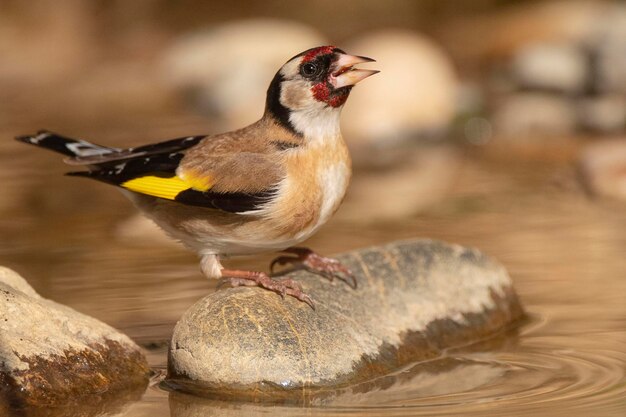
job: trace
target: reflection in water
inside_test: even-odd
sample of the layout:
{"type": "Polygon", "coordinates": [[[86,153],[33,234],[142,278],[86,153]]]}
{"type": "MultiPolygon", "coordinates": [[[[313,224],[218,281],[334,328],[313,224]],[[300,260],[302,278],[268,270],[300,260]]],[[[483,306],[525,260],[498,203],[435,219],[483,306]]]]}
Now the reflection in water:
{"type": "Polygon", "coordinates": [[[172,393],[169,398],[172,417],[185,417],[201,415],[231,416],[239,415],[243,412],[247,415],[265,415],[271,413],[298,415],[342,413],[342,410],[359,410],[359,414],[370,413],[380,413],[384,410],[410,406],[406,399],[417,397],[444,398],[449,395],[472,390],[501,378],[504,371],[501,366],[477,362],[456,360],[441,360],[400,371],[395,375],[385,377],[367,384],[360,385],[312,403],[312,407],[276,406],[222,402],[217,400],[201,399],[180,393],[172,393]]]}
{"type": "MultiPolygon", "coordinates": [[[[453,356],[443,355],[434,359],[407,365],[388,374],[350,385],[338,385],[334,387],[323,387],[297,388],[289,395],[269,397],[269,401],[259,396],[251,400],[240,400],[240,402],[269,403],[294,406],[335,407],[387,406],[391,407],[405,405],[408,398],[443,396],[478,388],[503,375],[503,364],[495,363],[487,363],[480,359],[465,358],[459,349],[453,356]]],[[[188,381],[173,381],[169,379],[161,382],[161,388],[172,391],[171,401],[179,397],[187,409],[194,397],[187,394],[212,400],[211,404],[227,404],[232,398],[232,394],[224,394],[188,381]]],[[[476,352],[488,352],[501,349],[505,346],[515,343],[516,328],[512,328],[488,339],[463,348],[463,353],[476,352]]]]}
{"type": "Polygon", "coordinates": [[[105,392],[99,395],[72,399],[66,404],[55,407],[41,406],[43,407],[21,406],[14,405],[9,411],[3,408],[4,404],[0,404],[0,415],[3,417],[92,417],[108,415],[116,415],[125,414],[126,409],[129,405],[141,399],[142,395],[146,388],[145,384],[142,386],[138,386],[126,391],[105,392]]]}
{"type": "Polygon", "coordinates": [[[604,351],[600,353],[586,352],[569,349],[553,349],[549,346],[534,345],[523,347],[526,342],[510,334],[499,338],[450,352],[448,357],[407,367],[393,374],[319,397],[311,402],[308,407],[262,404],[237,403],[201,398],[175,392],[170,394],[169,399],[172,416],[180,417],[210,415],[223,416],[246,415],[359,415],[452,415],[459,413],[466,415],[510,415],[507,410],[515,410],[515,414],[537,412],[552,415],[583,415],[603,409],[602,415],[609,415],[612,409],[618,410],[622,404],[625,353],[604,351]]]}
{"type": "Polygon", "coordinates": [[[543,354],[535,355],[518,355],[503,353],[494,356],[481,354],[471,359],[448,359],[399,371],[397,375],[385,377],[367,387],[357,387],[314,404],[312,408],[302,407],[224,402],[196,397],[180,393],[172,393],[169,398],[171,415],[178,417],[213,415],[218,416],[253,415],[287,415],[291,416],[328,415],[373,415],[457,415],[504,415],[539,412],[543,415],[586,415],[603,409],[602,415],[610,415],[611,409],[618,410],[620,397],[624,393],[618,382],[624,377],[618,358],[610,363],[604,359],[596,363],[591,362],[592,358],[577,358],[543,354]],[[437,370],[427,369],[442,366],[437,370]]]}

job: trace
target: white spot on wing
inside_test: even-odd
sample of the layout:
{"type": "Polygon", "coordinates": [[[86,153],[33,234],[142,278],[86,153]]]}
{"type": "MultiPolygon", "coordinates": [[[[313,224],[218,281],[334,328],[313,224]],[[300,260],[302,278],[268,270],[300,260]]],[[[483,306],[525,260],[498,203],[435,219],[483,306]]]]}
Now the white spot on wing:
{"type": "Polygon", "coordinates": [[[126,165],[126,163],[122,163],[122,164],[115,165],[115,175],[119,175],[124,169],[126,165]]]}
{"type": "Polygon", "coordinates": [[[77,156],[82,157],[86,157],[106,154],[111,153],[110,149],[91,144],[91,143],[83,141],[79,141],[75,142],[66,144],[67,149],[74,153],[77,156]]]}
{"type": "Polygon", "coordinates": [[[37,135],[30,138],[30,142],[34,144],[37,144],[41,141],[51,136],[51,134],[46,132],[44,132],[37,134],[37,135]]]}

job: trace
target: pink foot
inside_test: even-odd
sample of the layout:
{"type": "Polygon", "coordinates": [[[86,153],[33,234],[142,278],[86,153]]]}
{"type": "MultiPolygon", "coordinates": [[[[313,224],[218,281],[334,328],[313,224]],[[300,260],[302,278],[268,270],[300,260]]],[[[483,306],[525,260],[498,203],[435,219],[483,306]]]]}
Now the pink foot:
{"type": "Polygon", "coordinates": [[[290,253],[296,255],[295,257],[287,256],[281,256],[274,259],[269,266],[272,272],[275,265],[295,264],[299,263],[307,270],[322,276],[332,281],[335,278],[342,280],[355,289],[357,288],[357,281],[353,274],[350,270],[335,259],[322,256],[307,248],[297,247],[292,247],[284,250],[283,252],[290,253]]]}
{"type": "Polygon", "coordinates": [[[299,284],[291,279],[281,280],[275,280],[271,278],[266,274],[262,272],[222,269],[222,276],[223,282],[228,282],[232,287],[243,286],[257,286],[275,292],[283,297],[288,295],[308,304],[311,308],[315,310],[315,306],[313,300],[306,294],[302,290],[299,284]]]}

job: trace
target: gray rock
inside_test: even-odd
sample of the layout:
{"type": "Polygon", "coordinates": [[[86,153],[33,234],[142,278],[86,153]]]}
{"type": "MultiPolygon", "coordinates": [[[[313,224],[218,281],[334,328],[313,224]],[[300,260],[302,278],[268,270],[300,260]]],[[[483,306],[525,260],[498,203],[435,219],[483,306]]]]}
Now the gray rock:
{"type": "Polygon", "coordinates": [[[526,88],[575,93],[582,91],[587,80],[588,75],[587,60],[581,48],[567,43],[559,44],[542,43],[524,47],[516,53],[512,63],[512,74],[519,85],[526,88]]]}
{"type": "Polygon", "coordinates": [[[0,265],[0,283],[7,285],[11,287],[16,290],[18,290],[31,297],[36,298],[41,298],[37,292],[28,284],[26,280],[14,271],[9,268],[0,265]]]}
{"type": "Polygon", "coordinates": [[[618,93],[626,94],[626,4],[611,4],[601,23],[599,22],[597,32],[591,42],[591,46],[595,51],[597,68],[595,68],[596,81],[598,90],[607,93],[618,93]]]}
{"type": "Polygon", "coordinates": [[[609,133],[621,131],[626,127],[626,97],[615,94],[610,94],[593,97],[589,97],[579,100],[577,104],[578,105],[579,121],[581,126],[588,130],[603,133],[609,133]]]}
{"type": "Polygon", "coordinates": [[[169,355],[169,383],[183,389],[221,398],[239,398],[273,400],[308,397],[390,373],[409,363],[439,357],[445,349],[496,334],[524,315],[509,277],[503,267],[476,250],[427,240],[417,240],[360,250],[341,255],[339,259],[354,271],[360,284],[355,291],[340,281],[330,282],[302,271],[290,274],[316,301],[316,310],[290,297],[283,300],[276,294],[257,288],[235,288],[216,292],[200,300],[185,313],[175,328],[169,355]]]}
{"type": "Polygon", "coordinates": [[[576,107],[573,102],[564,97],[543,93],[516,93],[505,97],[497,107],[492,116],[495,134],[510,137],[530,137],[534,135],[552,135],[556,136],[570,134],[576,130],[578,121],[576,107]]]}
{"type": "Polygon", "coordinates": [[[451,58],[441,46],[424,35],[409,30],[387,29],[359,35],[357,39],[342,46],[348,52],[373,58],[378,62],[359,66],[380,70],[381,74],[368,80],[367,84],[353,89],[349,102],[342,111],[342,132],[351,149],[365,148],[363,152],[355,152],[353,156],[356,164],[360,164],[359,157],[368,150],[378,155],[387,147],[392,148],[417,138],[431,139],[443,136],[456,115],[459,81],[451,58]]]}
{"type": "Polygon", "coordinates": [[[603,92],[618,92],[622,94],[626,94],[626,41],[622,40],[622,43],[612,43],[602,44],[598,51],[598,78],[596,81],[598,85],[598,89],[603,92]]]}
{"type": "Polygon", "coordinates": [[[286,61],[299,52],[312,47],[326,44],[328,40],[314,28],[295,21],[264,18],[231,21],[205,30],[196,31],[184,35],[174,42],[163,58],[162,69],[163,77],[167,84],[185,96],[196,110],[210,118],[213,123],[212,128],[217,132],[240,128],[257,120],[263,112],[267,88],[276,72],[286,61]]]}
{"type": "Polygon", "coordinates": [[[79,402],[88,396],[90,404],[98,403],[105,395],[138,389],[143,390],[147,383],[149,368],[140,348],[127,337],[102,322],[77,312],[67,307],[41,297],[16,272],[0,266],[0,404],[9,404],[13,407],[46,406],[79,402]]]}

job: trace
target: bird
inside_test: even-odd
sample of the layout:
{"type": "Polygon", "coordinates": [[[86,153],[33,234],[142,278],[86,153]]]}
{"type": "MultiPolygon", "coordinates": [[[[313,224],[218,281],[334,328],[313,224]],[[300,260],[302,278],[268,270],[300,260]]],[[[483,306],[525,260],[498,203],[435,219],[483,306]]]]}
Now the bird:
{"type": "Polygon", "coordinates": [[[292,279],[277,279],[272,275],[275,265],[299,265],[330,280],[337,277],[356,289],[357,283],[351,271],[338,261],[297,245],[317,232],[339,207],[347,190],[351,175],[351,158],[340,131],[340,113],[353,87],[359,82],[380,71],[353,67],[358,64],[376,61],[370,58],[348,54],[334,45],[310,48],[288,60],[274,76],[267,91],[264,113],[258,121],[240,129],[220,134],[188,136],[126,149],[98,145],[44,130],[32,135],[16,136],[16,140],[64,154],[66,164],[85,168],[65,175],[90,178],[119,187],[135,206],[170,236],[199,255],[201,272],[208,278],[217,279],[232,286],[257,286],[281,295],[291,296],[315,309],[314,300],[292,279]],[[249,255],[273,251],[284,253],[270,263],[270,273],[224,268],[221,261],[232,256],[249,255]]]}

